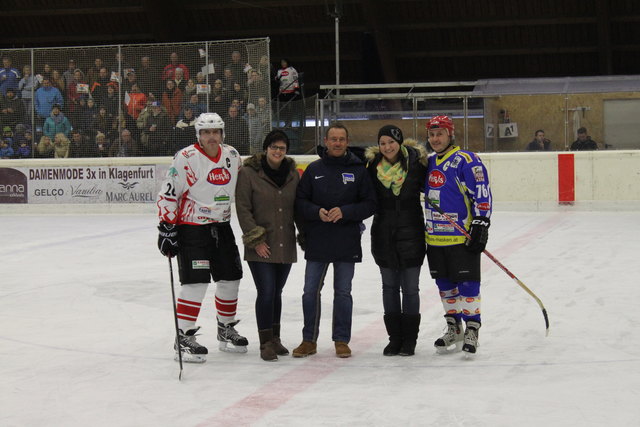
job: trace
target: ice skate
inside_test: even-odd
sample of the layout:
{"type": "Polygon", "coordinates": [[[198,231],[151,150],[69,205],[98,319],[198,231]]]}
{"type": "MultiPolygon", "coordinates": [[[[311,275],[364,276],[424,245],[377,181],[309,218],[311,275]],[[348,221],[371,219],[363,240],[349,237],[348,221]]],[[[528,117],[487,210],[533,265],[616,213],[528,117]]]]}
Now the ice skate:
{"type": "Polygon", "coordinates": [[[479,339],[479,329],[481,325],[479,322],[469,321],[464,335],[464,345],[462,349],[464,354],[465,358],[470,359],[474,357],[479,346],[478,337],[479,339]]]}
{"type": "Polygon", "coordinates": [[[447,323],[447,328],[443,336],[437,339],[434,343],[434,345],[438,354],[447,354],[461,351],[464,339],[464,330],[461,322],[456,320],[453,316],[445,316],[447,323]]]}
{"type": "Polygon", "coordinates": [[[247,351],[248,340],[242,336],[235,330],[234,326],[238,324],[239,320],[232,322],[225,325],[218,321],[218,333],[217,337],[219,342],[219,350],[222,351],[236,353],[246,353],[247,351]]]}
{"type": "MultiPolygon", "coordinates": [[[[196,332],[201,328],[197,327],[197,328],[188,330],[185,334],[182,330],[179,330],[179,336],[178,340],[182,354],[182,358],[183,362],[196,363],[205,363],[208,352],[208,349],[200,344],[196,341],[196,332]]],[[[175,355],[174,360],[179,361],[178,350],[174,344],[175,355]]]]}

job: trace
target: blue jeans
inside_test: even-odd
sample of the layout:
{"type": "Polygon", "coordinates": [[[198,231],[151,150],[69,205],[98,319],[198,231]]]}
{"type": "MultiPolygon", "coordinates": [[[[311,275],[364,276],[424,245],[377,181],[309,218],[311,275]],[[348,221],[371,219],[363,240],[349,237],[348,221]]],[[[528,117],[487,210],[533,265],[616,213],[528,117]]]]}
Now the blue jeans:
{"type": "Polygon", "coordinates": [[[353,303],[351,293],[355,263],[344,262],[324,263],[326,262],[307,261],[305,271],[305,282],[302,300],[304,317],[303,340],[316,342],[319,334],[319,326],[321,314],[321,291],[324,284],[324,280],[329,264],[333,264],[334,276],[334,288],[332,334],[332,341],[349,342],[351,337],[352,311],[353,303]]]}
{"type": "Polygon", "coordinates": [[[257,296],[255,304],[255,309],[257,324],[259,330],[272,328],[274,324],[280,324],[282,305],[282,291],[286,283],[292,264],[267,263],[263,262],[249,261],[248,263],[257,291],[257,296]]]}
{"type": "Polygon", "coordinates": [[[420,313],[419,278],[421,266],[417,266],[400,270],[396,270],[387,268],[380,267],[382,282],[383,308],[385,314],[398,314],[402,313],[411,315],[420,313]],[[402,299],[400,292],[402,290],[402,299]]]}

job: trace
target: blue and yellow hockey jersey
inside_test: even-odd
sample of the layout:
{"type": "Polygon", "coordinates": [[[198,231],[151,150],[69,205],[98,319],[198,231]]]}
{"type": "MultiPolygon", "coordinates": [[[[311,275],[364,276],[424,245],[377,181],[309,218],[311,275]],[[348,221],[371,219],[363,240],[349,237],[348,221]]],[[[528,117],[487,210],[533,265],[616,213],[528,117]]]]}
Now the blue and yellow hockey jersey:
{"type": "MultiPolygon", "coordinates": [[[[473,217],[478,216],[490,217],[492,210],[492,199],[487,170],[476,153],[466,151],[455,147],[440,158],[436,154],[429,157],[427,179],[425,185],[425,197],[440,208],[453,220],[468,231],[473,217]]],[[[447,246],[465,243],[465,236],[425,200],[425,232],[427,244],[435,246],[447,246]]]]}

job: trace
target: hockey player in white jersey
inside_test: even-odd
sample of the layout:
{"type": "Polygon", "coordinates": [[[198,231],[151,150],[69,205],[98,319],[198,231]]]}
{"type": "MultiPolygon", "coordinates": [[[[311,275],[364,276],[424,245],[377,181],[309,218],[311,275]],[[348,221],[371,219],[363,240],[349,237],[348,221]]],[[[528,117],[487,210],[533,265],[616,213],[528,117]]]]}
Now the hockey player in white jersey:
{"type": "Polygon", "coordinates": [[[242,275],[242,268],[238,250],[230,223],[232,199],[234,195],[241,158],[235,148],[224,144],[224,122],[217,113],[203,113],[196,119],[195,127],[198,141],[176,153],[158,195],[157,202],[160,220],[158,246],[161,253],[169,257],[177,256],[181,286],[177,299],[177,311],[180,348],[184,362],[205,362],[208,349],[196,341],[196,323],[211,277],[216,282],[215,305],[217,313],[219,350],[244,353],[248,344],[247,339],[239,335],[234,326],[239,322],[235,319],[240,279],[242,275]]]}

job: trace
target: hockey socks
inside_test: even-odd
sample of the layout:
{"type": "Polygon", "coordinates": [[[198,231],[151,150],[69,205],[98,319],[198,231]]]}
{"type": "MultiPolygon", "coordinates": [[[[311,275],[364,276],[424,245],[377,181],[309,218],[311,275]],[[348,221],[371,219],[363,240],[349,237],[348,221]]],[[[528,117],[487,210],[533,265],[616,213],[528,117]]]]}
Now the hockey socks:
{"type": "Polygon", "coordinates": [[[195,284],[186,284],[181,286],[179,295],[177,301],[177,308],[178,326],[180,330],[185,331],[195,329],[195,325],[197,320],[208,285],[208,283],[199,283],[195,284]]]}

